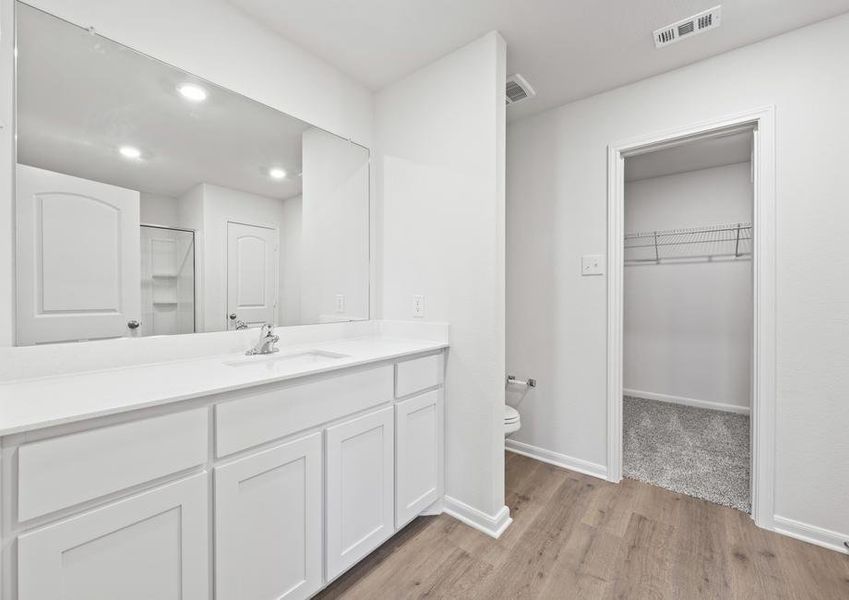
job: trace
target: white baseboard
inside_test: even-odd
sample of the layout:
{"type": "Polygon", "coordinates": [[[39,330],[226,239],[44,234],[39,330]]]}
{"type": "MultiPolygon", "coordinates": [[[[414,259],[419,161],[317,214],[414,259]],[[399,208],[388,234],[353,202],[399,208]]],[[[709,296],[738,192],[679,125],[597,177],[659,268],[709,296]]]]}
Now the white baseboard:
{"type": "Polygon", "coordinates": [[[791,519],[779,516],[775,516],[773,520],[773,530],[777,532],[793,538],[846,554],[849,552],[843,542],[849,541],[849,533],[843,534],[804,523],[791,519]]]}
{"type": "Polygon", "coordinates": [[[420,516],[436,516],[442,514],[445,510],[445,501],[444,497],[440,497],[439,499],[419,513],[420,516]]]}
{"type": "Polygon", "coordinates": [[[541,448],[511,439],[506,439],[506,450],[519,454],[553,465],[570,470],[602,479],[607,479],[607,469],[606,465],[594,463],[541,448]]]}
{"type": "Polygon", "coordinates": [[[474,528],[496,539],[503,533],[512,522],[508,506],[503,506],[499,512],[495,515],[491,516],[452,497],[444,496],[444,513],[449,515],[474,528]]]}
{"type": "Polygon", "coordinates": [[[646,399],[695,407],[747,415],[750,414],[750,408],[737,405],[708,401],[685,397],[650,392],[637,390],[623,389],[623,395],[646,399]]]}

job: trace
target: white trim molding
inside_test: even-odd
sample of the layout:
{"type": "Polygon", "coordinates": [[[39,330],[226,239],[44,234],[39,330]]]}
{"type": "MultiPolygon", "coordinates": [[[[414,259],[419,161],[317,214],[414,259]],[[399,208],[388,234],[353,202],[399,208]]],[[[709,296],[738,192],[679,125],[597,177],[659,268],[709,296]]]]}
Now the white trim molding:
{"type": "Polygon", "coordinates": [[[445,512],[445,500],[444,496],[439,498],[436,502],[429,506],[419,513],[419,516],[437,516],[445,512]]]}
{"type": "Polygon", "coordinates": [[[716,402],[686,397],[629,389],[623,389],[624,396],[630,396],[645,399],[700,408],[747,415],[751,412],[749,407],[726,403],[716,402]]]}
{"type": "Polygon", "coordinates": [[[467,525],[484,533],[497,540],[512,522],[508,506],[503,506],[495,515],[491,516],[463,502],[448,496],[444,496],[444,513],[453,517],[467,525]]]}
{"type": "Polygon", "coordinates": [[[625,158],[665,148],[674,147],[693,140],[726,135],[733,132],[753,130],[754,215],[753,222],[753,271],[754,275],[753,300],[752,424],[752,516],[758,526],[772,530],[774,517],[775,457],[776,353],[776,278],[775,107],[769,106],[694,124],[687,127],[659,132],[613,143],[608,146],[607,371],[607,464],[608,480],[616,482],[622,479],[623,306],[624,168],[625,158]]]}
{"type": "Polygon", "coordinates": [[[598,478],[607,480],[607,466],[576,458],[521,442],[510,439],[506,439],[506,450],[518,454],[525,456],[562,468],[598,478]]]}
{"type": "Polygon", "coordinates": [[[849,554],[849,549],[843,544],[849,540],[849,533],[840,533],[804,523],[788,518],[775,515],[773,518],[773,530],[778,533],[806,542],[813,544],[845,554],[849,554]]]}

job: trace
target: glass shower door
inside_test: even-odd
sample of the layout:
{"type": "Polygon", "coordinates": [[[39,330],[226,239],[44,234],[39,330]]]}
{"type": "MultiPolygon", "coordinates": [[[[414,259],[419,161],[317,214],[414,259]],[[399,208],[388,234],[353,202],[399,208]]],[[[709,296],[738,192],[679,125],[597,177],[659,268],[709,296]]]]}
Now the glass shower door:
{"type": "Polygon", "coordinates": [[[195,332],[195,247],[193,231],[157,226],[141,225],[141,292],[142,320],[140,328],[142,336],[175,334],[195,332]]]}

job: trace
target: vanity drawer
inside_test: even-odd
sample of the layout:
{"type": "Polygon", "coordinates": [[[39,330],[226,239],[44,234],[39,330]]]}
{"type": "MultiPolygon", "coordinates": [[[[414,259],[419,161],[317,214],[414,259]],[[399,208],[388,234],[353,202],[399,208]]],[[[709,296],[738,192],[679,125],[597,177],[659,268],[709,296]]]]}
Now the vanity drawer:
{"type": "Polygon", "coordinates": [[[400,362],[396,366],[395,398],[400,398],[443,384],[444,362],[443,353],[400,362]]]}
{"type": "Polygon", "coordinates": [[[208,409],[202,408],[183,412],[105,427],[22,445],[18,451],[18,520],[24,521],[203,464],[208,456],[208,409]]]}
{"type": "Polygon", "coordinates": [[[215,408],[216,442],[216,456],[220,457],[274,440],[336,419],[393,400],[393,365],[385,366],[338,375],[330,374],[327,378],[284,387],[272,387],[217,404],[215,408]]]}

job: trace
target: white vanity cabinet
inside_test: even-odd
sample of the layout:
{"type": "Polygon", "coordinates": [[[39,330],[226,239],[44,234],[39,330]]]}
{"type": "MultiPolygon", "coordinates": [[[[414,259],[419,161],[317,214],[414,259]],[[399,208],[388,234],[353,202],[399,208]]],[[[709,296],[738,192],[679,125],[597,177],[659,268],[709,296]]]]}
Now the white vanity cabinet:
{"type": "Polygon", "coordinates": [[[209,598],[209,571],[208,490],[207,475],[202,473],[21,535],[18,540],[18,599],[23,600],[135,600],[161,599],[205,600],[209,598]]]}
{"type": "Polygon", "coordinates": [[[443,353],[442,349],[263,384],[162,405],[2,437],[2,487],[3,519],[1,600],[209,600],[307,600],[443,497],[443,353]]]}
{"type": "Polygon", "coordinates": [[[328,579],[332,579],[346,570],[377,547],[394,532],[394,436],[393,407],[389,407],[328,428],[326,434],[327,510],[327,543],[326,550],[328,579]]]}
{"type": "Polygon", "coordinates": [[[395,523],[397,528],[401,528],[444,495],[443,471],[444,459],[444,408],[443,403],[444,357],[442,353],[398,362],[395,368],[396,468],[395,523]]]}
{"type": "Polygon", "coordinates": [[[396,428],[396,494],[395,523],[397,528],[402,527],[443,496],[443,406],[441,390],[437,389],[397,403],[395,408],[396,428]]]}
{"type": "Polygon", "coordinates": [[[305,599],[322,587],[322,433],[315,433],[215,468],[215,587],[217,600],[305,599]]]}

